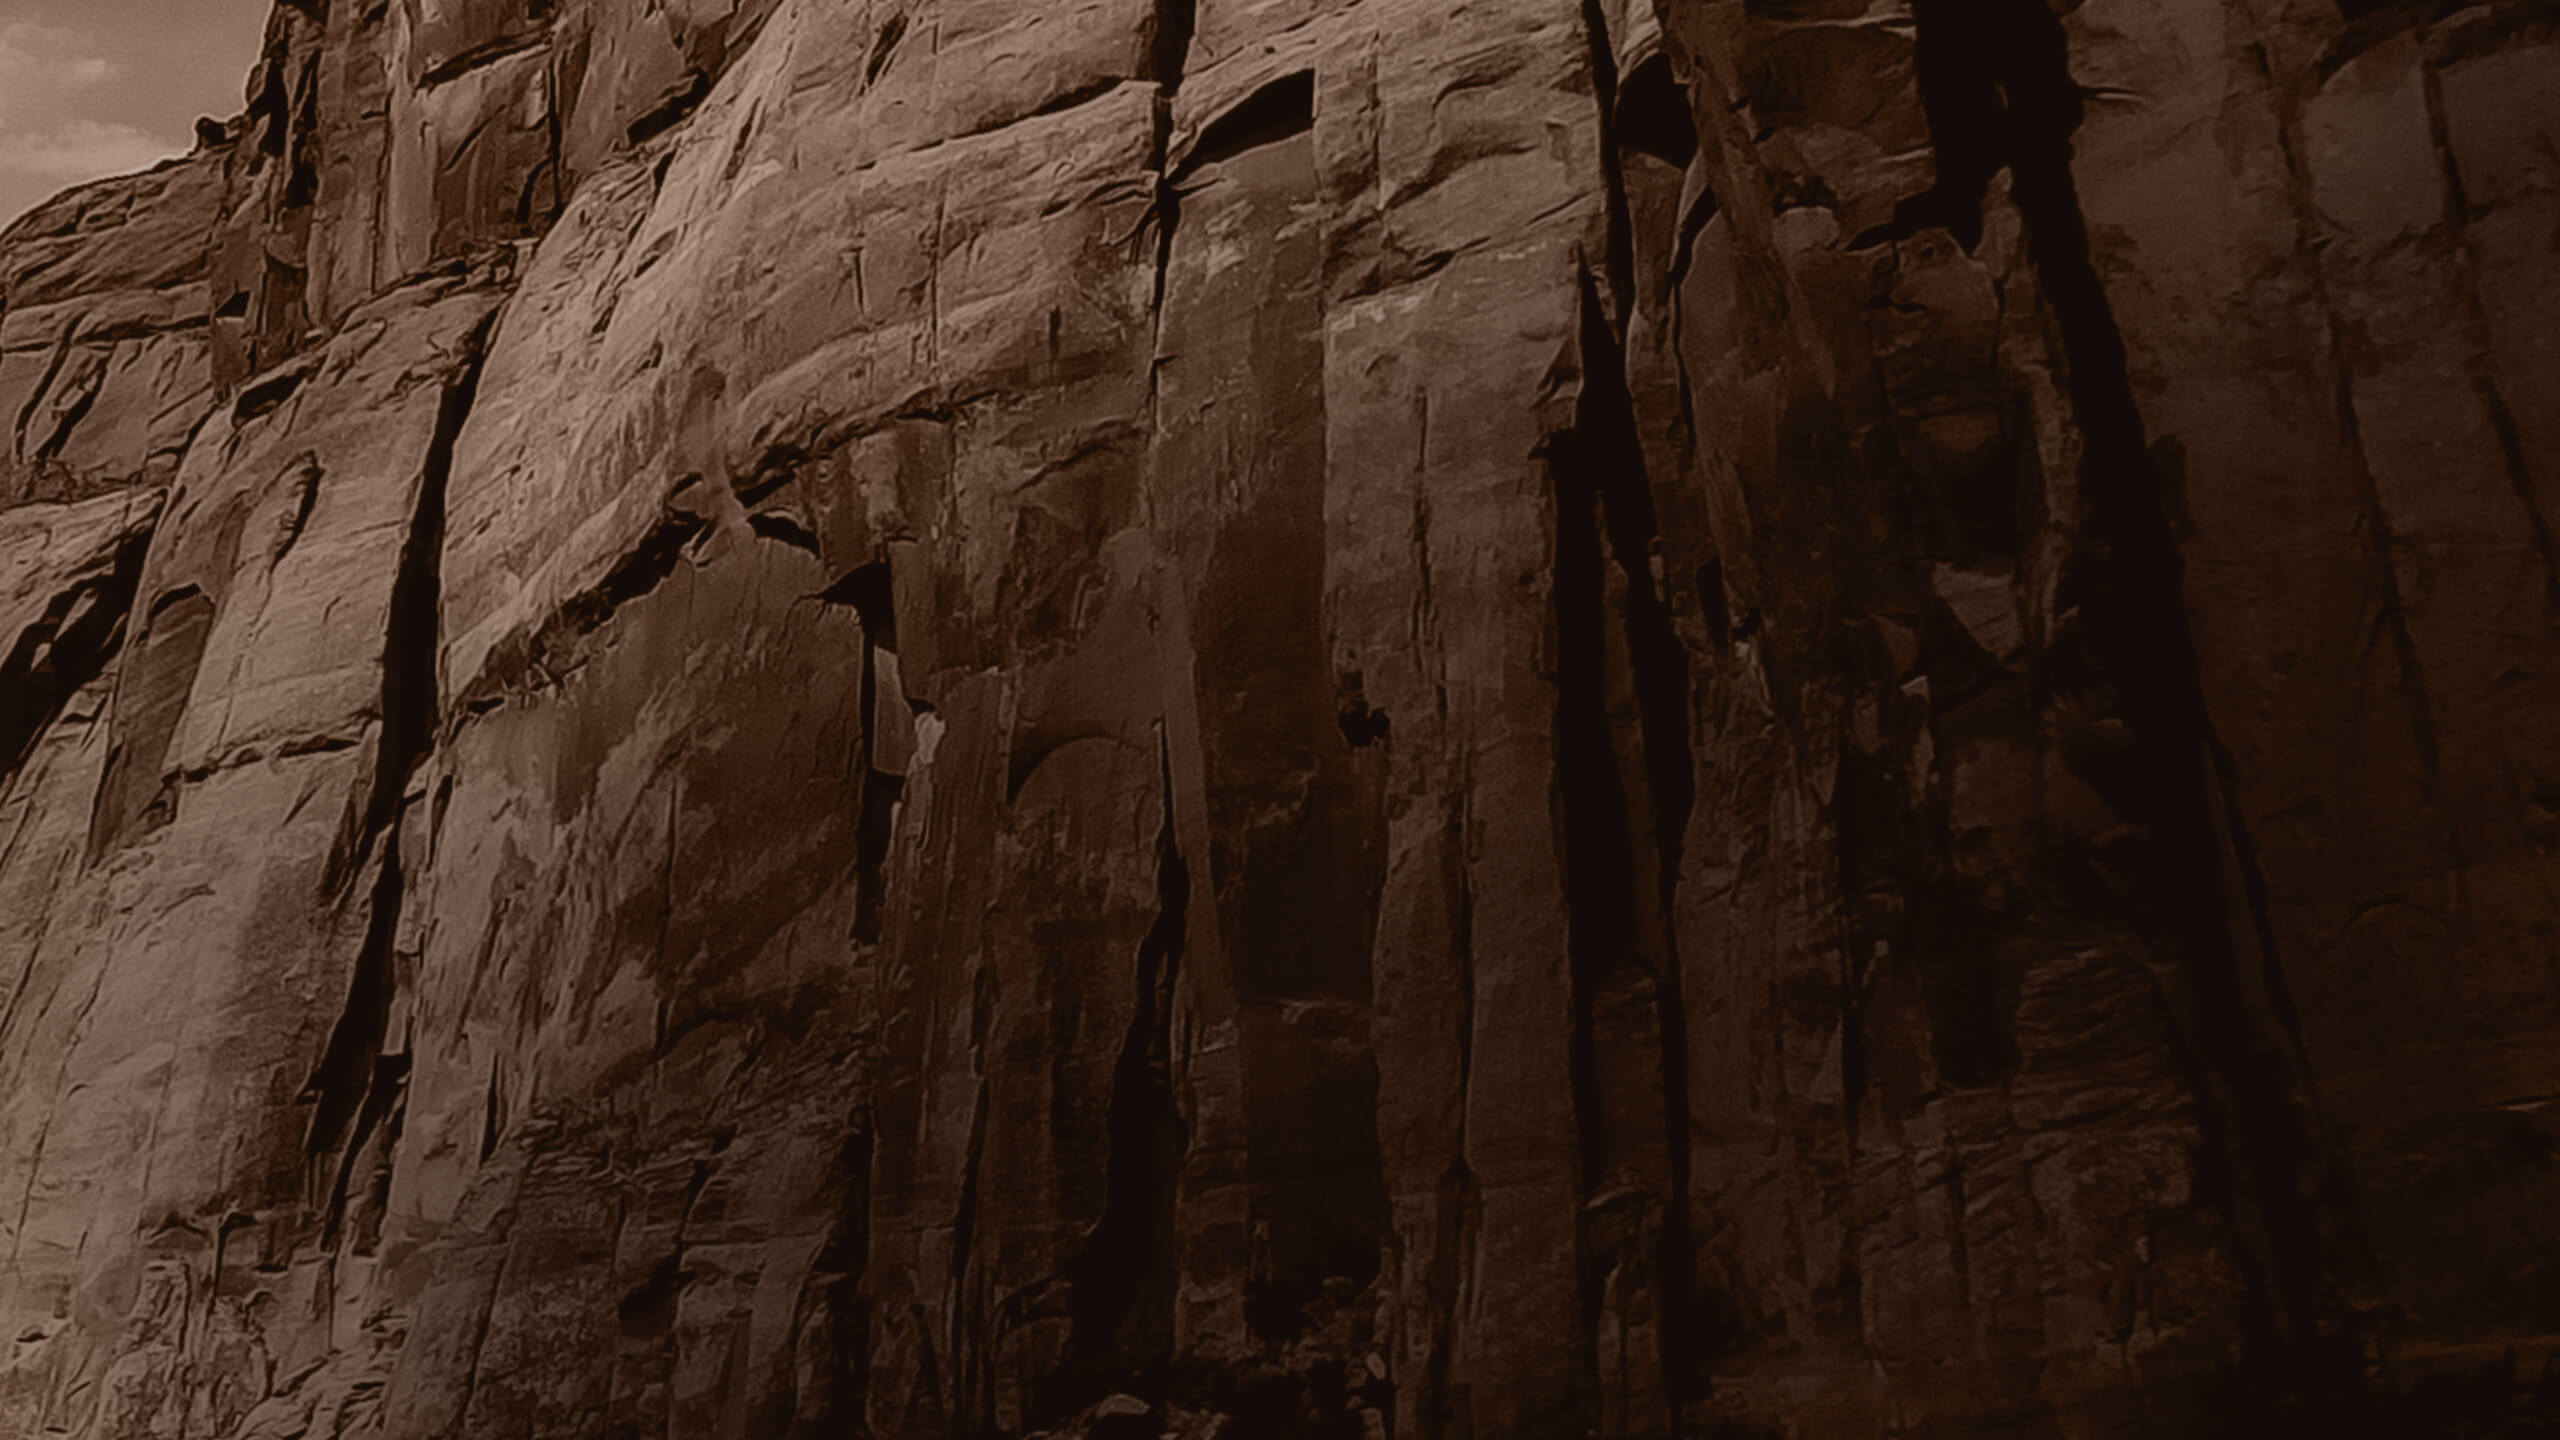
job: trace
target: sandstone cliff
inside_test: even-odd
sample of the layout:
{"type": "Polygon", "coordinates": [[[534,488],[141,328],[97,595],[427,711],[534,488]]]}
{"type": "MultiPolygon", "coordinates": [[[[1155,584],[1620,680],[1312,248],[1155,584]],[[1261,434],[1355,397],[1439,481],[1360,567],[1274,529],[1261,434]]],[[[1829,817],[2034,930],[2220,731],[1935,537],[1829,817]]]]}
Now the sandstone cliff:
{"type": "Polygon", "coordinates": [[[2560,1420],[2560,558],[2560,9],[2262,0],[283,0],[241,116],[186,161],[65,195],[0,238],[0,1436],[246,1440],[881,1436],[1803,1437],[2541,1433],[2560,1420]]]}

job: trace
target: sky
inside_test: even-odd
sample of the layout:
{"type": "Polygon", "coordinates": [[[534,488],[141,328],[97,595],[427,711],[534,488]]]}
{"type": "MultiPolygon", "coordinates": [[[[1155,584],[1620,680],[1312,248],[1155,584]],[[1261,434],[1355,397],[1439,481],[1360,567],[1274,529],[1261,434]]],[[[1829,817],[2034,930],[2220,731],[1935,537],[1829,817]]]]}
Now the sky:
{"type": "Polygon", "coordinates": [[[271,0],[0,0],[0,227],[62,190],[84,181],[140,170],[193,148],[193,121],[200,116],[232,117],[242,110],[246,79],[258,55],[271,0]]]}

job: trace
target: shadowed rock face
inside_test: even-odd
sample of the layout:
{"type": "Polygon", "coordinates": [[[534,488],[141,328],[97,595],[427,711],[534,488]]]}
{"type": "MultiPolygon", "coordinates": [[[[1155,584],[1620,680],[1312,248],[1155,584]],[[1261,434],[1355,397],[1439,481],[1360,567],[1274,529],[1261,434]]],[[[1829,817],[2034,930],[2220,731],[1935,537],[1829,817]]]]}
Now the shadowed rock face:
{"type": "Polygon", "coordinates": [[[2120,1437],[2527,1434],[2560,1422],[2560,653],[2560,16],[2540,4],[1591,0],[300,0],[277,7],[246,111],[184,162],[68,194],[0,237],[0,1431],[91,1440],[565,1440],[569,1437],[2120,1437]]]}

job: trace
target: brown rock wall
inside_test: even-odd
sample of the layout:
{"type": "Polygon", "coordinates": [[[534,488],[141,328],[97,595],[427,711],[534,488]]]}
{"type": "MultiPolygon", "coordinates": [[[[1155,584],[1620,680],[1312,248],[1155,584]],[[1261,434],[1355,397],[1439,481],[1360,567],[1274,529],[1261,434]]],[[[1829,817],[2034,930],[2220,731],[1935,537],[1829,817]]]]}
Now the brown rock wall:
{"type": "Polygon", "coordinates": [[[1895,3],[686,0],[279,5],[242,119],[191,160],[66,196],[0,242],[0,1131],[0,1432],[90,1437],[2208,1435],[2386,1422],[2405,1434],[2533,1433],[2551,1408],[2550,644],[2555,32],[2531,3],[2439,13],[2286,0],[1895,3]]]}

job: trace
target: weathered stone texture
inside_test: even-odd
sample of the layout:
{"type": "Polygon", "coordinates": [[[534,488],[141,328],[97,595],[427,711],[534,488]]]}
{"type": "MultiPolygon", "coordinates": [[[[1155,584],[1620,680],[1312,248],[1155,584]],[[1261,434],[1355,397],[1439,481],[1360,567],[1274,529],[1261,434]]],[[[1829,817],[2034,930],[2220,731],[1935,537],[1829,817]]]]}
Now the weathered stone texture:
{"type": "Polygon", "coordinates": [[[2560,1425],[2560,990],[2553,983],[2560,425],[2560,21],[2536,2],[2436,11],[2294,0],[1700,1],[297,0],[277,7],[243,115],[189,160],[66,195],[0,238],[0,1198],[0,1436],[455,1440],[631,1436],[2233,1436],[2354,1427],[2465,1436],[2560,1425]]]}
{"type": "Polygon", "coordinates": [[[216,148],[129,179],[103,182],[59,197],[0,232],[0,427],[0,504],[75,501],[133,484],[165,483],[212,398],[206,237],[225,194],[222,151],[216,148]]]}

